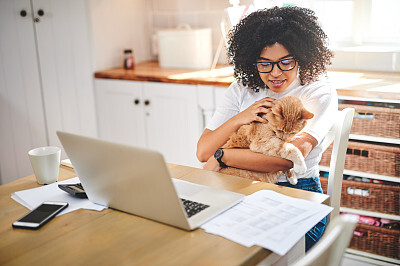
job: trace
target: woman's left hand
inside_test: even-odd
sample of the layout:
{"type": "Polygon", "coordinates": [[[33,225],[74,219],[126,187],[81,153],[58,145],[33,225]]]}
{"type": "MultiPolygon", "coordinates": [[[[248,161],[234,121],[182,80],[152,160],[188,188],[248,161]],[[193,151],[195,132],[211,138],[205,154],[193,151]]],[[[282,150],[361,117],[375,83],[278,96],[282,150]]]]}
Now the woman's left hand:
{"type": "Polygon", "coordinates": [[[203,167],[203,169],[212,171],[216,171],[216,172],[220,170],[221,168],[218,161],[213,157],[215,156],[211,156],[207,161],[203,167]]]}

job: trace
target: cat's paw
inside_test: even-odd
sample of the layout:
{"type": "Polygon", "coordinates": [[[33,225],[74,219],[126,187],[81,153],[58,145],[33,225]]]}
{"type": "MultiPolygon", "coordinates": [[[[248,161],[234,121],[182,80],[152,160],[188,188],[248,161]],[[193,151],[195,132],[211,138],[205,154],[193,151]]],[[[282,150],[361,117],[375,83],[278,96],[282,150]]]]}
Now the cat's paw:
{"type": "Polygon", "coordinates": [[[293,166],[294,171],[297,175],[301,175],[305,173],[307,169],[307,168],[304,162],[300,163],[302,164],[294,164],[294,168],[293,166]]]}
{"type": "Polygon", "coordinates": [[[287,180],[288,180],[290,184],[295,185],[297,184],[298,180],[295,173],[294,173],[292,177],[288,177],[287,180]]]}

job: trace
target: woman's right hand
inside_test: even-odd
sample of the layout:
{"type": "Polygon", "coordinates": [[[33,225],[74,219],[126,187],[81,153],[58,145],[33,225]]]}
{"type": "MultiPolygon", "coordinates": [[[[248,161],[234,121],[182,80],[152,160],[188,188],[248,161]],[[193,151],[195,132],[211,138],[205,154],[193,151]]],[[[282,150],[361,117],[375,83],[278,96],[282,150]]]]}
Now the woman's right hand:
{"type": "Polygon", "coordinates": [[[246,109],[232,117],[218,128],[212,131],[208,129],[205,129],[198,142],[197,146],[197,150],[196,155],[200,162],[205,162],[213,155],[216,150],[224,145],[228,141],[229,137],[239,129],[242,125],[249,124],[254,121],[257,121],[263,123],[268,123],[268,121],[257,114],[264,114],[269,113],[275,99],[270,98],[266,97],[254,103],[246,109]]]}
{"type": "Polygon", "coordinates": [[[239,125],[249,124],[254,121],[260,122],[263,123],[268,123],[268,121],[260,116],[258,115],[261,114],[266,114],[270,112],[272,106],[275,99],[268,97],[266,97],[254,103],[246,109],[239,113],[235,116],[232,119],[236,121],[236,123],[241,124],[239,125]]]}

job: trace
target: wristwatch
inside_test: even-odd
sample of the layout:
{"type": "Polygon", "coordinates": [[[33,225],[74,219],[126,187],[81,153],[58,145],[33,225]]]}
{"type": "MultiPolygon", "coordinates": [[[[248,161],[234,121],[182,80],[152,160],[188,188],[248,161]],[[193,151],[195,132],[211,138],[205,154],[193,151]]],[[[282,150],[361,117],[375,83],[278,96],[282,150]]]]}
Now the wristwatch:
{"type": "Polygon", "coordinates": [[[214,154],[214,158],[218,161],[221,168],[227,168],[228,166],[221,160],[224,154],[223,149],[220,148],[216,150],[214,154]]]}

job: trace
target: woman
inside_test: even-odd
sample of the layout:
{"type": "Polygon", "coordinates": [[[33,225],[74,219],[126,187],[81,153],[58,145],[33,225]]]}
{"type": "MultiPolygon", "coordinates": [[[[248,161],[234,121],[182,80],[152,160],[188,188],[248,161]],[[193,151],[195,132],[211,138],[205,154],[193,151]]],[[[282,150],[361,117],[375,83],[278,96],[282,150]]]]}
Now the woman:
{"type": "MultiPolygon", "coordinates": [[[[223,101],[219,104],[213,117],[198,141],[197,150],[197,157],[202,162],[206,162],[204,169],[216,171],[227,166],[262,172],[285,170],[292,168],[294,163],[284,159],[253,152],[248,149],[220,149],[226,142],[231,134],[237,131],[240,126],[256,121],[263,123],[269,123],[257,114],[269,112],[274,100],[289,95],[294,95],[301,99],[306,109],[314,114],[314,118],[308,121],[307,126],[290,141],[299,149],[306,159],[307,170],[305,174],[298,176],[299,180],[295,186],[288,183],[285,176],[280,177],[277,184],[322,193],[319,177],[319,171],[318,164],[322,155],[322,151],[319,145],[332,125],[334,115],[338,109],[336,92],[321,75],[325,73],[332,57],[326,43],[327,37],[319,25],[313,11],[298,7],[275,7],[270,9],[260,10],[249,15],[240,22],[230,34],[228,52],[236,80],[226,91],[223,101]]],[[[321,236],[325,227],[325,218],[306,234],[306,250],[312,247],[321,236]]]]}

